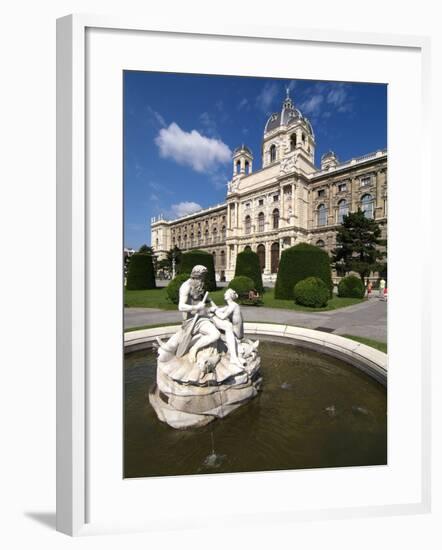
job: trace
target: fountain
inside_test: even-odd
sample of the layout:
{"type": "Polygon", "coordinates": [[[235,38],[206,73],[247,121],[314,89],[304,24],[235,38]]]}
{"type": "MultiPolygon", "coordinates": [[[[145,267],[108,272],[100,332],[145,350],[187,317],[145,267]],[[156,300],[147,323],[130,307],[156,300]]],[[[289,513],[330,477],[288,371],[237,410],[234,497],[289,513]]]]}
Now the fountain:
{"type": "Polygon", "coordinates": [[[261,323],[243,323],[235,293],[228,289],[225,294],[226,306],[217,307],[204,291],[205,268],[197,266],[191,277],[180,289],[180,309],[185,317],[182,324],[137,330],[125,333],[124,478],[139,477],[353,466],[382,465],[387,464],[387,354],[335,334],[288,325],[261,323]]]}
{"type": "Polygon", "coordinates": [[[217,418],[223,418],[256,396],[261,385],[260,358],[258,351],[259,342],[244,338],[243,321],[239,305],[235,301],[238,297],[235,291],[227,289],[225,294],[226,306],[218,307],[212,300],[207,308],[208,293],[204,293],[204,280],[207,270],[204,266],[197,266],[192,269],[191,277],[181,285],[179,292],[179,302],[178,309],[183,312],[184,318],[181,328],[165,342],[157,337],[157,348],[158,354],[156,383],[149,394],[149,400],[159,419],[174,428],[179,429],[204,426],[217,418]]]}

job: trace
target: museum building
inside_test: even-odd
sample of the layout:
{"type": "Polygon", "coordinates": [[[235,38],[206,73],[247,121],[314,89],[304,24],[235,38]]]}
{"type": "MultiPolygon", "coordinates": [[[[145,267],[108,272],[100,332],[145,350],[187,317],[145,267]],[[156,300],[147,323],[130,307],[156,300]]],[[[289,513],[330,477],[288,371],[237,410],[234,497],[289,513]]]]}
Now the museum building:
{"type": "Polygon", "coordinates": [[[275,280],[282,250],[303,241],[321,247],[330,253],[336,247],[336,230],[347,213],[362,210],[366,216],[376,220],[382,228],[382,238],[386,240],[387,228],[387,150],[381,150],[341,163],[331,150],[322,156],[320,170],[315,165],[315,136],[310,122],[295,106],[287,93],[280,112],[274,113],[266,121],[262,146],[262,168],[253,172],[253,154],[245,144],[238,147],[233,151],[233,175],[227,186],[227,194],[225,202],[173,220],[165,220],[162,216],[151,219],[151,245],[160,260],[175,245],[183,251],[201,249],[213,254],[217,279],[229,281],[234,275],[237,254],[248,248],[258,253],[264,281],[275,280]]]}

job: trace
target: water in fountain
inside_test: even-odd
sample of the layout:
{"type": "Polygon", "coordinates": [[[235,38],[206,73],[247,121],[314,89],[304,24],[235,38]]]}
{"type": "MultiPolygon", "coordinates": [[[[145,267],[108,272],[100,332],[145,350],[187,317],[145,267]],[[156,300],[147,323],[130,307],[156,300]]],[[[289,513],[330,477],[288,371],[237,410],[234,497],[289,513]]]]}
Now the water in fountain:
{"type": "Polygon", "coordinates": [[[386,389],[364,373],[336,358],[296,346],[263,341],[260,345],[261,364],[264,383],[258,396],[231,414],[206,426],[184,430],[176,430],[159,421],[147,398],[149,387],[156,382],[157,357],[153,351],[147,350],[127,354],[125,361],[124,477],[135,477],[274,470],[387,464],[387,406],[386,389]]]}
{"type": "MultiPolygon", "coordinates": [[[[225,458],[225,455],[217,454],[215,450],[214,427],[214,423],[211,423],[210,426],[211,448],[211,453],[204,458],[203,465],[208,468],[216,468],[220,467],[222,463],[225,458]]],[[[218,389],[218,393],[220,397],[220,406],[221,412],[223,407],[222,398],[222,394],[218,389]]],[[[217,384],[216,371],[216,365],[214,372],[215,376],[215,381],[217,384]]]]}

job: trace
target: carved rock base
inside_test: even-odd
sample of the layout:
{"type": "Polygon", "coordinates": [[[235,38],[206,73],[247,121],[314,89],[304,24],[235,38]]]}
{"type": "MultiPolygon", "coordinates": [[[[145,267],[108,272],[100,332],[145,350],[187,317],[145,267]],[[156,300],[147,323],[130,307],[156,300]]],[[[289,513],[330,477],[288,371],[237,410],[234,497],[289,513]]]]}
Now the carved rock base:
{"type": "MultiPolygon", "coordinates": [[[[188,355],[179,359],[175,358],[166,362],[158,361],[157,376],[157,382],[151,389],[149,393],[149,401],[156,413],[160,421],[164,422],[176,429],[183,429],[203,426],[218,418],[223,418],[256,396],[261,385],[262,380],[260,372],[260,358],[251,341],[245,341],[244,346],[245,353],[250,352],[245,359],[246,363],[243,369],[232,365],[230,376],[228,372],[229,366],[229,357],[224,351],[211,373],[201,373],[199,377],[195,376],[195,366],[189,362],[188,355]],[[175,378],[178,373],[180,378],[175,378]]],[[[210,350],[206,351],[201,356],[210,354],[210,350]]]]}

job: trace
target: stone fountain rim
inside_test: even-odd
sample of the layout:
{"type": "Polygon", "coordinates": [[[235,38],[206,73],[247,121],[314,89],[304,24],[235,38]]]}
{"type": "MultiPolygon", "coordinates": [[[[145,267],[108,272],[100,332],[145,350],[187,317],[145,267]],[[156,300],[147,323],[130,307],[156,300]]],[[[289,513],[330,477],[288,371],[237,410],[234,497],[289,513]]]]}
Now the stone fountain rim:
{"type": "MultiPolygon", "coordinates": [[[[289,325],[279,324],[246,322],[244,326],[246,337],[260,337],[264,339],[291,344],[297,344],[312,350],[336,357],[343,360],[348,364],[364,372],[385,386],[387,385],[387,377],[388,371],[387,354],[366,345],[335,334],[289,325]]],[[[180,323],[166,326],[142,329],[124,333],[124,351],[128,352],[149,348],[157,337],[166,338],[172,335],[179,328],[180,323]]]]}

